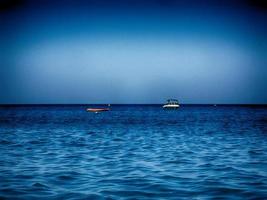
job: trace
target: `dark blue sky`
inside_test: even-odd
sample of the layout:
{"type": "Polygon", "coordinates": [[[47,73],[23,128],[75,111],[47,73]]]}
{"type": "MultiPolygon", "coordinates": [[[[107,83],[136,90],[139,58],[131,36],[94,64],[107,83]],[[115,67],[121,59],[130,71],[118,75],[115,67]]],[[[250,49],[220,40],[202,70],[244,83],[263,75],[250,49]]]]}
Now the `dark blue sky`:
{"type": "Polygon", "coordinates": [[[1,2],[0,17],[0,49],[1,53],[0,84],[0,103],[162,103],[168,98],[177,98],[183,103],[267,103],[267,38],[267,7],[264,1],[221,1],[214,3],[216,1],[143,1],[139,0],[113,1],[27,1],[17,0],[1,2]]]}

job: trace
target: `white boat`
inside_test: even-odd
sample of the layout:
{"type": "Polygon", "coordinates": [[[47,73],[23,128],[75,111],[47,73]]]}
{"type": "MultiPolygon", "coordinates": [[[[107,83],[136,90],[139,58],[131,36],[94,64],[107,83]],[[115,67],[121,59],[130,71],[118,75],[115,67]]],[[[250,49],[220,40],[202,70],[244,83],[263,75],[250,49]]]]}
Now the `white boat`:
{"type": "Polygon", "coordinates": [[[110,108],[87,108],[86,110],[89,112],[93,112],[98,113],[96,112],[110,111],[110,108]]]}
{"type": "Polygon", "coordinates": [[[110,108],[110,104],[108,104],[108,107],[104,107],[100,108],[99,107],[91,108],[87,108],[86,111],[91,112],[97,113],[106,111],[110,111],[111,109],[110,108]]]}
{"type": "Polygon", "coordinates": [[[166,104],[163,105],[163,108],[166,109],[176,109],[180,107],[179,102],[178,104],[178,100],[174,99],[168,99],[166,104]]]}

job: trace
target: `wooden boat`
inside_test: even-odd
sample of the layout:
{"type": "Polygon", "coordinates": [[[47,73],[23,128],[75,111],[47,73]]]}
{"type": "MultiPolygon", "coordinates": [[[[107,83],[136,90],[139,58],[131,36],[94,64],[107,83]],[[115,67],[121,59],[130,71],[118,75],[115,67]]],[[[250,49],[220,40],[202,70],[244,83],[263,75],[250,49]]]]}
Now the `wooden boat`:
{"type": "Polygon", "coordinates": [[[110,111],[110,108],[87,108],[86,111],[91,112],[95,112],[95,113],[107,111],[110,111]]]}

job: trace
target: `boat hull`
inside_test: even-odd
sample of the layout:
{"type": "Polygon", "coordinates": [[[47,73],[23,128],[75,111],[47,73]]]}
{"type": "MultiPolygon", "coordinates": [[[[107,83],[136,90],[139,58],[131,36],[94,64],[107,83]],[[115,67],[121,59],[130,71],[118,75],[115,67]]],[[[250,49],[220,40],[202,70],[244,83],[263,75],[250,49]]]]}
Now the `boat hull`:
{"type": "Polygon", "coordinates": [[[110,111],[110,109],[108,108],[87,108],[86,111],[91,112],[101,112],[110,111]]]}
{"type": "Polygon", "coordinates": [[[166,109],[177,109],[181,106],[177,105],[163,105],[163,108],[166,109]]]}

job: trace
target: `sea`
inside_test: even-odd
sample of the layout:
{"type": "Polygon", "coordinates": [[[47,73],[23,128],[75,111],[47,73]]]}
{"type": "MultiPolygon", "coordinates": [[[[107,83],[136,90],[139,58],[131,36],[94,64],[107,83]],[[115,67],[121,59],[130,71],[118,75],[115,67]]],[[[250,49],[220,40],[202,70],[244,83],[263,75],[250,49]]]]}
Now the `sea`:
{"type": "Polygon", "coordinates": [[[96,113],[86,112],[86,108],[101,106],[97,105],[4,105],[0,107],[0,199],[138,199],[254,199],[267,199],[267,106],[239,105],[182,105],[178,110],[163,110],[161,105],[111,105],[111,111],[96,113]]]}

